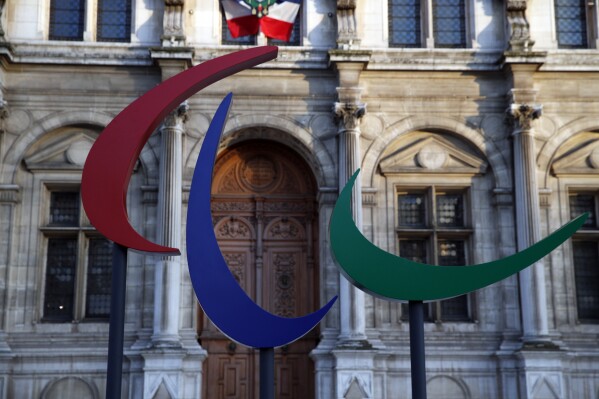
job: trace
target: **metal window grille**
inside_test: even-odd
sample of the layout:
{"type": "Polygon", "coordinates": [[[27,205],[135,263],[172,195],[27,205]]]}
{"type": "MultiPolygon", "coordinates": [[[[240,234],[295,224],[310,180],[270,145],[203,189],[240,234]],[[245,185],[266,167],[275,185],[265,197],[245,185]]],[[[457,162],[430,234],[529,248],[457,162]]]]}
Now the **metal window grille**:
{"type": "Polygon", "coordinates": [[[573,251],[578,317],[579,321],[591,321],[595,322],[599,321],[599,265],[596,263],[599,258],[598,241],[583,241],[573,240],[573,251]]]}
{"type": "Polygon", "coordinates": [[[50,15],[49,38],[52,40],[59,40],[78,41],[83,39],[85,6],[85,0],[52,0],[50,6],[50,15]]]}
{"type": "Polygon", "coordinates": [[[421,47],[421,23],[420,0],[389,0],[388,6],[389,8],[389,45],[392,47],[421,47]]]}
{"type": "Polygon", "coordinates": [[[399,220],[399,226],[404,227],[424,227],[426,224],[426,199],[425,194],[398,194],[399,220]]]}
{"type": "Polygon", "coordinates": [[[588,48],[587,36],[586,5],[586,0],[555,0],[556,27],[558,44],[559,48],[588,48]]]}
{"type": "Polygon", "coordinates": [[[127,42],[130,40],[131,28],[131,0],[98,0],[97,35],[98,41],[111,42],[127,42]]]}
{"type": "Polygon", "coordinates": [[[45,294],[44,299],[44,318],[49,320],[62,321],[68,321],[73,320],[74,300],[76,276],[77,256],[77,240],[75,237],[71,238],[64,238],[49,238],[48,243],[46,269],[45,294]]]}
{"type": "Polygon", "coordinates": [[[51,193],[50,204],[50,215],[49,226],[72,226],[76,227],[79,226],[79,217],[80,201],[78,192],[62,192],[59,191],[51,193]]]}
{"type": "Polygon", "coordinates": [[[462,48],[466,47],[466,34],[465,5],[464,0],[433,0],[433,27],[435,47],[448,48],[462,48]]]}
{"type": "Polygon", "coordinates": [[[589,216],[583,224],[583,228],[597,228],[596,224],[595,209],[596,206],[595,201],[595,196],[591,194],[582,194],[571,194],[569,197],[570,212],[570,216],[572,219],[577,217],[581,215],[586,212],[588,212],[589,216]]]}
{"type": "Polygon", "coordinates": [[[441,227],[464,227],[463,202],[463,198],[462,194],[439,194],[436,199],[437,225],[441,227]]]}
{"type": "Polygon", "coordinates": [[[221,37],[221,44],[244,45],[256,45],[257,41],[257,35],[242,36],[234,39],[228,27],[224,11],[221,7],[222,24],[221,37]]]}
{"type": "Polygon", "coordinates": [[[112,243],[104,238],[91,238],[89,244],[87,275],[86,304],[86,317],[93,318],[105,318],[109,317],[110,311],[111,282],[112,260],[112,251],[113,247],[112,243]]]}

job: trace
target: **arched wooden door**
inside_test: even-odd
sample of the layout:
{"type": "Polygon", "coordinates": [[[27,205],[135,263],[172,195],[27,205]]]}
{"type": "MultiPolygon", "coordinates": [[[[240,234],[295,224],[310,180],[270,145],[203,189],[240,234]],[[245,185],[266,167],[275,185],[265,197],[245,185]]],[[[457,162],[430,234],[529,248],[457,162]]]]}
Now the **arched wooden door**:
{"type": "MultiPolygon", "coordinates": [[[[212,212],[216,235],[222,252],[234,276],[243,288],[256,302],[269,311],[284,317],[299,316],[316,310],[318,306],[317,237],[317,222],[315,202],[316,185],[310,169],[298,155],[288,148],[274,142],[257,140],[245,142],[228,150],[217,159],[212,188],[212,212]]],[[[203,397],[207,399],[236,398],[258,398],[259,355],[257,351],[237,345],[220,333],[200,310],[199,337],[202,345],[209,353],[203,367],[203,397]]],[[[278,399],[293,398],[314,398],[314,375],[312,362],[308,354],[317,345],[318,331],[313,331],[301,339],[275,352],[275,392],[278,399]]]]}

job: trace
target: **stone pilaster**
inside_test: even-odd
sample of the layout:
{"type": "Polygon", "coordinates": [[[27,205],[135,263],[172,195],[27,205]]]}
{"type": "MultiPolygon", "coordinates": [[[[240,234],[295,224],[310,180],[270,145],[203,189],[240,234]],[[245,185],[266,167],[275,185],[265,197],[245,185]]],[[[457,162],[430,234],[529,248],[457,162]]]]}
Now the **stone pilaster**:
{"type": "Polygon", "coordinates": [[[516,52],[529,51],[533,48],[534,42],[531,38],[530,33],[530,27],[526,17],[526,12],[527,4],[526,0],[508,0],[506,3],[506,13],[510,37],[508,43],[508,50],[516,52]]]}
{"type": "Polygon", "coordinates": [[[184,19],[184,0],[165,0],[165,7],[163,19],[163,26],[162,45],[166,47],[171,46],[181,46],[185,44],[184,19]]]}
{"type": "Polygon", "coordinates": [[[357,0],[337,0],[337,21],[338,31],[337,44],[338,48],[344,49],[346,50],[359,47],[360,43],[360,40],[357,33],[357,27],[355,13],[357,0]]]}
{"type": "MultiPolygon", "coordinates": [[[[182,138],[187,115],[188,105],[184,103],[166,117],[160,130],[161,137],[160,158],[160,172],[158,198],[158,239],[159,243],[166,246],[179,248],[181,244],[182,173],[182,138]]],[[[164,258],[156,262],[155,282],[154,330],[152,339],[154,346],[180,346],[179,327],[179,309],[181,278],[181,256],[174,256],[164,258]]]]}

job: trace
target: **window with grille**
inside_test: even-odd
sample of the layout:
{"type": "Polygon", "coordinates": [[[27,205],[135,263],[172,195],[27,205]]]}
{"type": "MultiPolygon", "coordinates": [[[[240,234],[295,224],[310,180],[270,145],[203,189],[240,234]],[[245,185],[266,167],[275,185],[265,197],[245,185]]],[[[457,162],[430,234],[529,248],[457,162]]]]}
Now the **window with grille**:
{"type": "Polygon", "coordinates": [[[587,0],[554,0],[555,9],[556,27],[558,46],[561,48],[588,48],[588,41],[586,4],[587,0]]]}
{"type": "Polygon", "coordinates": [[[132,9],[131,0],[51,0],[50,5],[49,40],[83,41],[85,31],[96,31],[96,41],[107,42],[130,42],[132,9]],[[93,18],[86,18],[86,10],[91,8],[96,12],[93,18]]]}
{"type": "Polygon", "coordinates": [[[582,322],[590,322],[595,323],[599,322],[599,229],[597,223],[598,194],[579,192],[569,194],[570,217],[574,218],[588,211],[589,216],[582,228],[572,237],[572,246],[578,320],[582,322]]]}
{"type": "Polygon", "coordinates": [[[126,42],[130,40],[131,28],[131,0],[98,0],[97,29],[97,40],[109,42],[126,42]]]}
{"type": "Polygon", "coordinates": [[[427,47],[424,43],[434,39],[434,47],[443,48],[466,48],[466,5],[464,0],[388,0],[389,47],[427,47]]]}
{"type": "Polygon", "coordinates": [[[85,4],[86,0],[51,0],[50,7],[50,15],[49,38],[52,40],[59,40],[78,41],[83,40],[85,9],[85,4]]]}
{"type": "MultiPolygon", "coordinates": [[[[445,267],[454,267],[468,264],[468,245],[472,231],[468,228],[467,209],[467,190],[447,190],[435,186],[420,190],[399,190],[397,195],[399,255],[416,262],[434,264],[445,267]]],[[[438,322],[449,321],[472,321],[468,294],[458,297],[428,304],[425,308],[425,320],[438,322]]],[[[406,303],[402,307],[402,317],[405,321],[408,317],[408,309],[406,303]]]]}
{"type": "Polygon", "coordinates": [[[47,321],[60,322],[68,322],[85,318],[92,319],[108,319],[110,306],[112,243],[97,234],[91,226],[87,225],[82,211],[79,191],[72,189],[57,189],[49,191],[49,208],[47,222],[42,228],[46,241],[43,319],[47,321]]]}

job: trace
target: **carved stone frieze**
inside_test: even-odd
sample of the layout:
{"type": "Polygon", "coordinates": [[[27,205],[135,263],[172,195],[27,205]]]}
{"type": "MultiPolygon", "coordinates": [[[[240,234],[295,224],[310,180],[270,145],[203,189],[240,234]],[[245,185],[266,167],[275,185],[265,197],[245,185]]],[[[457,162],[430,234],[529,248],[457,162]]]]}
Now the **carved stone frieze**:
{"type": "Polygon", "coordinates": [[[527,7],[526,0],[508,0],[506,3],[507,19],[510,32],[509,47],[509,51],[531,51],[535,41],[531,40],[529,23],[526,18],[526,9],[527,7]]]}
{"type": "Polygon", "coordinates": [[[512,119],[515,125],[516,132],[529,131],[532,127],[532,121],[538,119],[542,114],[542,105],[532,104],[534,105],[526,104],[512,104],[508,110],[508,114],[512,119]]]}

